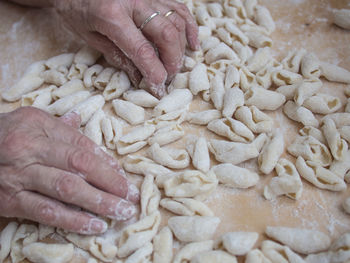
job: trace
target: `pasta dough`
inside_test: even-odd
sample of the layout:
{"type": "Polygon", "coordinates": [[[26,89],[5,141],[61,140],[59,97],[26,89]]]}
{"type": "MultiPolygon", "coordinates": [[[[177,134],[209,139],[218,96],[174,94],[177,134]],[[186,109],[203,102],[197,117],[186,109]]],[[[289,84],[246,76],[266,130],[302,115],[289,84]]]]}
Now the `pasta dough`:
{"type": "Polygon", "coordinates": [[[64,263],[68,262],[72,259],[74,250],[74,246],[71,244],[49,244],[37,242],[24,246],[22,251],[24,256],[33,262],[40,263],[64,263]]]}
{"type": "Polygon", "coordinates": [[[197,216],[175,216],[168,219],[168,224],[170,228],[178,240],[185,242],[196,242],[208,240],[212,239],[218,225],[219,225],[220,221],[219,217],[197,216]]]}

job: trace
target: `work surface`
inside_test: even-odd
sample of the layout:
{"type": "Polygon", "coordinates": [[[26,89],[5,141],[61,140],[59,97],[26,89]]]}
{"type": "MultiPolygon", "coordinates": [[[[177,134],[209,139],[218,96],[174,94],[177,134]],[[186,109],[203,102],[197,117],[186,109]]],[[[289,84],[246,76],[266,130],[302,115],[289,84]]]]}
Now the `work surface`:
{"type": "MultiPolygon", "coordinates": [[[[221,218],[221,223],[217,231],[217,236],[225,232],[242,230],[263,233],[267,225],[300,227],[318,230],[325,232],[333,239],[346,232],[350,231],[350,217],[341,209],[341,204],[345,197],[350,196],[350,190],[339,193],[319,189],[303,180],[304,189],[301,199],[297,201],[282,197],[273,202],[265,200],[262,195],[264,187],[272,175],[266,176],[261,175],[261,179],[257,186],[247,190],[241,190],[219,187],[217,191],[208,199],[207,203],[216,215],[221,218]]],[[[333,8],[350,8],[350,0],[288,0],[282,1],[264,0],[259,2],[266,6],[270,11],[277,27],[276,31],[272,34],[273,44],[273,54],[279,59],[283,57],[293,48],[304,48],[314,52],[321,60],[336,64],[350,70],[350,32],[332,25],[331,12],[333,8]]],[[[76,52],[82,43],[58,24],[52,11],[23,8],[1,0],[0,5],[0,90],[16,82],[29,64],[66,52],[76,52]]],[[[275,118],[275,125],[283,131],[287,146],[292,142],[301,126],[291,121],[279,111],[268,114],[275,118]]],[[[339,97],[344,104],[346,100],[343,91],[345,86],[341,84],[330,83],[323,80],[324,84],[322,91],[339,97]]],[[[18,103],[6,103],[0,100],[0,112],[7,112],[19,107],[18,103]]],[[[187,132],[193,134],[200,133],[211,136],[202,129],[196,129],[184,126],[187,132]]],[[[197,109],[203,109],[203,106],[197,98],[190,110],[197,109]]],[[[0,218],[0,229],[7,223],[9,219],[0,218]]],[[[246,167],[256,167],[256,160],[245,164],[246,167]]],[[[283,157],[291,158],[285,153],[283,157]]]]}

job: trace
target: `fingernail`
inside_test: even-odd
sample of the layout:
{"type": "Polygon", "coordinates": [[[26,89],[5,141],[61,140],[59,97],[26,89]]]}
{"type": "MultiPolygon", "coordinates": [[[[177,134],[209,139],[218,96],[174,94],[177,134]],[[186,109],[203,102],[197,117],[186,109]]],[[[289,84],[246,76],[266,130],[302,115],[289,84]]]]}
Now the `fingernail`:
{"type": "Polygon", "coordinates": [[[122,200],[118,202],[114,210],[114,215],[110,216],[108,216],[109,218],[114,219],[118,221],[124,221],[131,218],[136,212],[136,209],[134,205],[129,202],[125,200],[122,200]]]}
{"type": "Polygon", "coordinates": [[[107,232],[106,231],[108,227],[108,224],[104,221],[100,219],[96,218],[92,218],[89,222],[88,228],[83,230],[83,234],[89,234],[87,235],[96,234],[107,232]]]}
{"type": "Polygon", "coordinates": [[[140,194],[139,190],[135,185],[128,182],[128,190],[126,200],[136,203],[137,202],[140,200],[140,194]]]}

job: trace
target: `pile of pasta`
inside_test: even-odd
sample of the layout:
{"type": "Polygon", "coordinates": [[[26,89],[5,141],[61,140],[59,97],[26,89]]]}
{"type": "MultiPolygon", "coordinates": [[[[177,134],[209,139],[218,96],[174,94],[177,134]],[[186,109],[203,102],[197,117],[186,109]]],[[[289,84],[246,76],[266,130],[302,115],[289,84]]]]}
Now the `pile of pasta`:
{"type": "MultiPolygon", "coordinates": [[[[31,65],[17,84],[2,93],[2,98],[10,102],[21,100],[21,105],[37,107],[58,117],[68,112],[79,112],[82,122],[81,131],[108,152],[124,157],[123,166],[128,173],[142,175],[140,215],[137,221],[124,224],[112,220],[106,233],[99,236],[84,236],[42,225],[9,223],[0,236],[0,263],[8,257],[15,263],[26,258],[33,262],[67,262],[72,259],[75,246],[87,252],[88,262],[162,263],[237,262],[237,256],[247,263],[293,262],[344,262],[350,259],[350,232],[333,241],[320,231],[286,227],[266,226],[266,234],[271,240],[263,241],[260,248],[254,248],[259,236],[256,232],[229,232],[213,241],[214,234],[221,221],[204,202],[221,185],[234,188],[251,188],[259,182],[259,173],[269,174],[275,170],[277,175],[265,186],[263,196],[270,201],[284,195],[295,200],[301,198],[303,186],[302,178],[319,188],[334,191],[343,191],[350,180],[350,152],[347,144],[350,140],[350,98],[343,113],[343,106],[339,98],[318,92],[322,86],[321,77],[334,82],[350,83],[350,72],[338,66],[320,61],[314,54],[303,49],[293,50],[280,62],[273,57],[270,49],[272,42],[270,35],[276,27],[267,8],[258,4],[256,0],[224,0],[200,2],[184,1],[198,21],[201,50],[195,52],[187,50],[182,70],[168,86],[168,95],[159,100],[144,90],[133,88],[125,72],[96,64],[101,54],[86,46],[76,53],[63,54],[31,65]],[[295,140],[286,150],[297,159],[295,163],[281,157],[285,147],[282,131],[274,129],[274,120],[265,111],[274,111],[282,107],[287,117],[304,125],[295,140]],[[184,125],[202,126],[222,139],[208,139],[204,136],[185,137],[184,125]],[[211,109],[190,113],[189,107],[195,96],[211,104],[211,109]],[[243,168],[240,164],[256,157],[258,161],[259,171],[243,168]],[[161,221],[160,207],[173,213],[165,226],[160,229],[161,221]],[[41,241],[55,233],[61,236],[61,242],[56,244],[41,241]],[[173,147],[169,144],[186,138],[186,149],[173,147]],[[106,102],[112,105],[114,114],[103,110],[106,102]],[[211,166],[210,152],[219,164],[211,166]],[[136,153],[147,147],[144,154],[136,153]]],[[[350,213],[350,198],[344,202],[344,210],[350,213]]],[[[344,91],[350,97],[350,85],[344,91]]]]}

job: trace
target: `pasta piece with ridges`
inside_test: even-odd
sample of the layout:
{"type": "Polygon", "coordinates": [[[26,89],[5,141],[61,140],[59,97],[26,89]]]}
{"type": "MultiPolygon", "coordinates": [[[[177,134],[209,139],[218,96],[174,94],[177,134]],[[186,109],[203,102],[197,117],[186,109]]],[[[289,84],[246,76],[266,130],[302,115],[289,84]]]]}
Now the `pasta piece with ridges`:
{"type": "Polygon", "coordinates": [[[267,90],[263,88],[259,87],[252,87],[251,89],[244,93],[244,100],[246,105],[250,106],[255,105],[258,109],[263,110],[275,110],[282,106],[285,102],[286,100],[284,95],[274,91],[267,90]],[[268,100],[265,98],[269,98],[268,100]]]}
{"type": "Polygon", "coordinates": [[[83,101],[78,104],[70,111],[75,112],[76,112],[80,114],[81,121],[81,125],[85,125],[91,117],[97,110],[102,108],[104,106],[105,102],[105,101],[102,95],[95,95],[83,101]]]}
{"type": "Polygon", "coordinates": [[[267,143],[266,142],[258,158],[259,170],[263,172],[264,174],[268,174],[272,172],[276,165],[280,157],[284,151],[284,138],[282,133],[279,129],[274,132],[274,134],[267,143]]]}
{"type": "Polygon", "coordinates": [[[144,122],[145,116],[145,110],[141,107],[134,104],[130,102],[118,99],[116,99],[112,101],[112,103],[113,107],[117,115],[119,116],[128,122],[132,125],[136,125],[144,122]]]}
{"type": "Polygon", "coordinates": [[[17,231],[18,227],[18,223],[13,221],[13,222],[8,223],[6,227],[3,228],[0,234],[0,262],[3,263],[4,261],[10,253],[11,249],[11,242],[14,236],[17,231]]]}
{"type": "Polygon", "coordinates": [[[264,255],[268,257],[272,262],[287,263],[291,262],[296,263],[305,263],[304,259],[300,256],[294,252],[287,246],[283,246],[273,241],[268,240],[264,240],[261,245],[261,249],[264,255]]]}
{"type": "Polygon", "coordinates": [[[247,254],[253,247],[256,242],[257,242],[259,235],[258,233],[254,232],[247,232],[239,231],[237,232],[230,232],[226,233],[219,237],[219,239],[215,241],[214,247],[218,249],[224,249],[233,255],[240,256],[247,254]]]}
{"type": "Polygon", "coordinates": [[[287,101],[283,108],[283,112],[285,113],[287,117],[295,121],[300,122],[305,126],[311,126],[316,127],[320,126],[318,121],[315,117],[312,112],[304,107],[298,105],[292,101],[287,101]]]}
{"type": "Polygon", "coordinates": [[[168,198],[164,198],[160,201],[160,205],[164,208],[170,211],[175,214],[185,216],[196,216],[194,215],[203,216],[214,216],[213,212],[210,209],[205,203],[201,202],[201,201],[190,198],[174,198],[172,199],[168,198]]]}
{"type": "Polygon", "coordinates": [[[244,95],[242,91],[242,90],[237,87],[232,87],[234,88],[231,88],[225,92],[223,104],[222,115],[225,117],[232,117],[237,108],[244,105],[244,95]]]}
{"type": "Polygon", "coordinates": [[[26,258],[32,262],[43,263],[65,263],[70,261],[73,257],[74,252],[74,248],[73,244],[51,244],[36,242],[23,247],[23,253],[26,258]]]}
{"type": "Polygon", "coordinates": [[[131,84],[129,79],[127,75],[124,71],[118,71],[114,73],[113,74],[110,80],[106,86],[103,92],[103,95],[107,101],[118,98],[131,87],[131,84]]]}
{"type": "Polygon", "coordinates": [[[151,145],[147,151],[147,155],[156,162],[166,167],[172,168],[175,169],[182,169],[188,167],[190,161],[188,153],[184,150],[182,149],[168,148],[164,148],[166,147],[161,148],[158,143],[153,143],[155,144],[151,145]]]}
{"type": "Polygon", "coordinates": [[[187,144],[186,149],[191,157],[192,159],[192,163],[195,168],[203,172],[208,172],[210,168],[210,159],[207,141],[204,137],[199,137],[195,142],[187,144]]]}
{"type": "Polygon", "coordinates": [[[192,101],[193,97],[192,93],[187,89],[174,89],[171,93],[165,96],[160,100],[158,104],[154,109],[154,114],[155,116],[159,116],[167,113],[181,109],[183,109],[192,101]]]}
{"type": "Polygon", "coordinates": [[[177,263],[188,262],[196,255],[203,252],[207,251],[211,251],[213,247],[213,242],[212,240],[208,240],[206,241],[194,242],[186,244],[184,247],[182,247],[174,257],[173,263],[177,263]]]}
{"type": "Polygon", "coordinates": [[[337,82],[345,83],[350,84],[350,73],[348,70],[336,65],[325,62],[321,62],[320,66],[321,70],[321,76],[325,77],[327,80],[337,82]]]}
{"type": "Polygon", "coordinates": [[[273,125],[274,124],[273,119],[263,112],[259,110],[256,106],[252,106],[248,107],[246,106],[242,106],[237,109],[234,115],[235,118],[240,121],[244,123],[252,132],[257,133],[268,133],[272,131],[273,125]]]}

